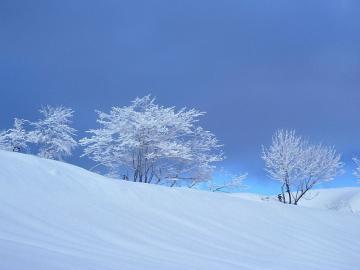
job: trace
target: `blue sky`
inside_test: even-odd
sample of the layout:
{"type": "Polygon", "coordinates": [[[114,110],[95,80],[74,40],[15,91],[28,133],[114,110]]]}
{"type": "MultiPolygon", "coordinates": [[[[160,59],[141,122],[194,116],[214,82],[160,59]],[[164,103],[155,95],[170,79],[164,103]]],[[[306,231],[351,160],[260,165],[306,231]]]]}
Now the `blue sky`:
{"type": "MultiPolygon", "coordinates": [[[[351,157],[360,152],[360,125],[357,120],[360,112],[360,2],[343,0],[295,1],[256,1],[252,0],[196,1],[81,1],[31,1],[1,0],[0,8],[0,129],[9,128],[15,116],[35,121],[38,108],[45,104],[70,106],[76,111],[74,126],[79,130],[79,138],[84,135],[82,131],[95,127],[95,109],[106,110],[115,105],[126,105],[135,97],[152,93],[162,105],[194,107],[207,112],[202,122],[204,127],[214,132],[225,146],[227,159],[221,166],[235,172],[248,172],[250,191],[272,192],[277,185],[266,178],[260,158],[261,144],[269,144],[272,133],[278,128],[293,128],[314,141],[334,145],[343,155],[348,168],[347,173],[328,186],[341,186],[356,185],[351,173],[352,168],[351,157]]],[[[87,160],[74,158],[70,161],[85,167],[91,166],[87,160]]]]}

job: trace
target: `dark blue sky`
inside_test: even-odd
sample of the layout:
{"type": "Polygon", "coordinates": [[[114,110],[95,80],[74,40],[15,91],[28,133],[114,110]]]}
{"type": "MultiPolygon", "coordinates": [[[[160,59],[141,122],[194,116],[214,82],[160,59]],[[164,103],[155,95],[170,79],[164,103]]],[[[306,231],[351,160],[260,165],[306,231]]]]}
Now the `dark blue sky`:
{"type": "MultiPolygon", "coordinates": [[[[268,144],[272,133],[278,128],[294,128],[315,141],[333,144],[342,152],[349,168],[349,172],[332,184],[337,186],[354,185],[355,181],[351,175],[351,157],[356,153],[360,153],[360,48],[360,1],[333,0],[271,1],[240,0],[228,1],[193,0],[169,1],[105,1],[64,1],[32,1],[0,0],[0,129],[8,128],[12,123],[14,116],[34,120],[38,117],[37,109],[45,104],[70,106],[76,111],[75,126],[79,131],[95,127],[95,116],[94,109],[107,110],[114,105],[126,105],[135,97],[151,93],[156,96],[160,104],[195,107],[208,112],[202,122],[204,126],[214,132],[225,145],[227,161],[222,165],[230,170],[249,172],[248,184],[257,190],[263,191],[274,186],[266,177],[260,157],[261,144],[268,144]]],[[[85,167],[89,165],[85,160],[75,159],[71,161],[85,167]]]]}

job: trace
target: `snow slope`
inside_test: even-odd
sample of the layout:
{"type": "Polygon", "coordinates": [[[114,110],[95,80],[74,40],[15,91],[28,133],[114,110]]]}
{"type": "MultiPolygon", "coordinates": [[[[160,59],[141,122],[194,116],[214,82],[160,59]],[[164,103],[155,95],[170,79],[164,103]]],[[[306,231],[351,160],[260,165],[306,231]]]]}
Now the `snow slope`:
{"type": "MultiPolygon", "coordinates": [[[[360,214],[360,188],[356,187],[349,187],[345,188],[319,189],[310,190],[299,203],[300,206],[304,206],[314,208],[332,210],[357,214],[360,214]]],[[[276,196],[268,196],[250,193],[231,193],[230,196],[248,200],[262,202],[260,201],[269,202],[277,202],[276,196]]]]}
{"type": "Polygon", "coordinates": [[[360,188],[349,188],[323,189],[311,191],[309,195],[305,199],[300,202],[300,205],[310,207],[326,209],[348,212],[356,213],[360,214],[360,188]]]}
{"type": "Polygon", "coordinates": [[[140,269],[175,270],[180,269],[222,269],[295,269],[358,270],[360,265],[360,216],[348,213],[252,201],[226,195],[183,189],[174,189],[152,185],[134,183],[111,180],[71,165],[21,154],[0,151],[0,269],[9,270],[34,269],[38,270],[77,269],[115,270],[140,269]]]}

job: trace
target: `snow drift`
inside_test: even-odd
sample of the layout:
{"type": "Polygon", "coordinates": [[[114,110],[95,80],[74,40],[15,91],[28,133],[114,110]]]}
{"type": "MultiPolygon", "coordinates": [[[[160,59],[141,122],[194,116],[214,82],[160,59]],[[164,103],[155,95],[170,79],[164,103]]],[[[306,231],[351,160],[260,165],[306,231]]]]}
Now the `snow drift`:
{"type": "Polygon", "coordinates": [[[71,165],[21,154],[0,151],[0,269],[12,270],[31,269],[77,269],[115,270],[124,269],[218,269],[317,269],[336,270],[359,269],[360,261],[360,217],[355,214],[318,209],[252,201],[226,195],[185,189],[177,189],[108,179],[71,165]]]}

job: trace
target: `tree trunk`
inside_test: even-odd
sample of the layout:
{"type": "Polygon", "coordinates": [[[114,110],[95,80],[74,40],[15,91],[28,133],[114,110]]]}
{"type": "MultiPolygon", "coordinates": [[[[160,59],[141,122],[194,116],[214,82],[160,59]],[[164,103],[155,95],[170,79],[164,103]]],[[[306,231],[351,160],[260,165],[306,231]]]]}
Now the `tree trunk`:
{"type": "Polygon", "coordinates": [[[286,192],[288,193],[289,201],[289,202],[287,203],[292,204],[292,198],[290,189],[289,180],[289,176],[287,172],[286,173],[285,178],[286,192]]]}
{"type": "Polygon", "coordinates": [[[283,184],[281,190],[282,188],[282,201],[285,205],[286,203],[286,199],[285,195],[284,188],[285,183],[283,184]]]}
{"type": "Polygon", "coordinates": [[[290,188],[288,184],[286,184],[287,191],[289,199],[289,204],[292,204],[292,200],[290,188]]]}

